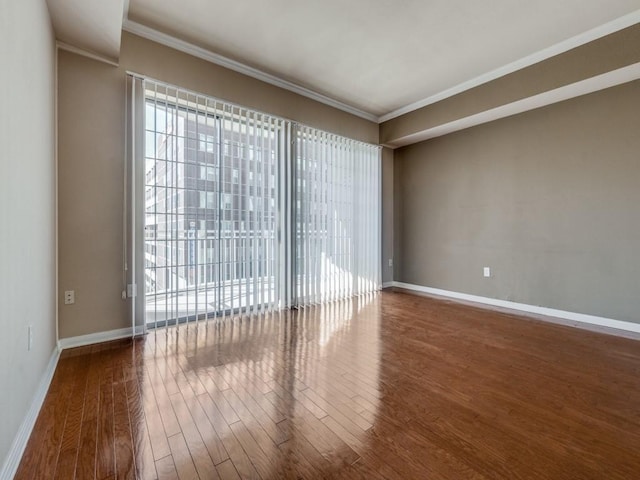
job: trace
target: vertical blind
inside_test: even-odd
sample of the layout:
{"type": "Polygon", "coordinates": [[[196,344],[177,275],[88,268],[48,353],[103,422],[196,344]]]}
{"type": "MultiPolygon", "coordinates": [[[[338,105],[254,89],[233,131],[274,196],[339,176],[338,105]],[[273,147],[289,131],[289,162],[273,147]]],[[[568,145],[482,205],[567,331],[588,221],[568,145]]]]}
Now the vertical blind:
{"type": "Polygon", "coordinates": [[[295,155],[294,174],[295,196],[295,263],[296,269],[295,288],[297,304],[304,305],[333,300],[378,289],[380,282],[380,195],[379,190],[380,172],[379,151],[376,147],[308,127],[298,126],[295,131],[295,155]]]}
{"type": "Polygon", "coordinates": [[[138,108],[131,108],[131,136],[137,138],[138,150],[132,148],[131,174],[132,204],[133,229],[144,228],[143,242],[137,241],[138,273],[131,273],[132,283],[144,283],[142,299],[145,325],[157,326],[311,304],[370,292],[380,288],[380,147],[352,140],[156,81],[133,77],[132,100],[138,108]]]}

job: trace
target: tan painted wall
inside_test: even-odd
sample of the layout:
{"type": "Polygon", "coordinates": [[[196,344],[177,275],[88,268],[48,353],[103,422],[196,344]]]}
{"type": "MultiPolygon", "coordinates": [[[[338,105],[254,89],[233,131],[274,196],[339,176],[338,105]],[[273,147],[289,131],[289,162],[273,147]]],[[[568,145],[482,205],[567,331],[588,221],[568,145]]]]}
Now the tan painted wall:
{"type": "Polygon", "coordinates": [[[492,81],[383,123],[380,127],[380,144],[391,144],[402,137],[497,107],[626,66],[640,62],[640,23],[599,39],[492,81]]]}
{"type": "Polygon", "coordinates": [[[393,204],[393,250],[394,263],[392,275],[394,281],[398,281],[402,276],[402,266],[404,262],[402,252],[402,233],[404,213],[403,196],[403,188],[402,181],[404,177],[402,168],[403,163],[399,154],[402,153],[401,149],[396,149],[394,155],[393,192],[392,190],[393,204]]]}
{"type": "Polygon", "coordinates": [[[394,166],[394,151],[387,148],[383,148],[382,154],[382,240],[381,257],[382,273],[382,279],[383,283],[393,281],[393,267],[389,265],[389,259],[393,260],[393,231],[394,221],[393,198],[394,166]]]}
{"type": "Polygon", "coordinates": [[[128,327],[127,302],[121,301],[122,277],[122,217],[124,134],[124,104],[126,71],[133,71],[160,80],[356,139],[378,143],[378,125],[300,96],[127,33],[123,33],[120,67],[116,68],[63,51],[59,54],[59,170],[60,290],[76,289],[76,305],[59,307],[60,338],[64,338],[128,327]]]}
{"type": "Polygon", "coordinates": [[[402,252],[394,280],[426,286],[640,323],[640,253],[640,241],[640,80],[396,150],[395,191],[396,251],[402,252]],[[483,266],[492,267],[492,278],[482,278],[483,266]]]}
{"type": "Polygon", "coordinates": [[[0,109],[0,367],[0,478],[11,445],[30,406],[56,346],[55,295],[55,63],[54,37],[45,1],[0,2],[0,109]],[[33,327],[33,347],[28,351],[28,325],[33,327]]]}
{"type": "Polygon", "coordinates": [[[59,54],[58,75],[59,122],[58,127],[59,275],[59,291],[75,290],[75,305],[59,304],[59,336],[63,338],[127,327],[126,302],[121,300],[120,293],[123,287],[122,274],[122,211],[123,207],[124,105],[125,86],[123,73],[113,67],[60,50],[59,54]]]}

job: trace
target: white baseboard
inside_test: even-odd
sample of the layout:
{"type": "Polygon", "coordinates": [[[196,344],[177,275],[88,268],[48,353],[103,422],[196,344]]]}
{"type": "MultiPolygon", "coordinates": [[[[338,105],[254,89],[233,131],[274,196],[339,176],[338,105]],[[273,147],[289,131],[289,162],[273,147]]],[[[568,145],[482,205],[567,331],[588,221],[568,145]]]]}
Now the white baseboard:
{"type": "Polygon", "coordinates": [[[18,468],[28,441],[47,393],[57,365],[60,354],[60,349],[56,346],[53,351],[34,396],[30,407],[16,435],[0,472],[0,480],[9,480],[13,479],[18,468]]]}
{"type": "MultiPolygon", "coordinates": [[[[0,471],[0,480],[13,480],[19,465],[23,454],[44,401],[57,366],[61,351],[65,349],[125,338],[132,336],[132,327],[127,328],[68,338],[59,340],[53,352],[34,395],[32,403],[18,431],[0,471]]],[[[135,330],[136,335],[144,333],[144,326],[137,326],[135,330]]]]}
{"type": "Polygon", "coordinates": [[[401,282],[393,281],[391,286],[424,293],[494,306],[549,317],[566,320],[565,322],[555,322],[582,328],[589,326],[602,327],[598,330],[616,334],[615,331],[619,331],[632,332],[636,334],[640,333],[640,324],[596,316],[519,303],[486,297],[445,290],[401,282]]]}
{"type": "MultiPolygon", "coordinates": [[[[58,343],[60,350],[95,344],[129,337],[133,337],[131,327],[79,336],[60,339],[58,343]]],[[[136,326],[135,333],[137,335],[144,333],[144,326],[136,326]]]]}
{"type": "Polygon", "coordinates": [[[382,288],[390,288],[394,286],[395,286],[395,282],[391,281],[390,282],[386,282],[382,283],[382,288]]]}

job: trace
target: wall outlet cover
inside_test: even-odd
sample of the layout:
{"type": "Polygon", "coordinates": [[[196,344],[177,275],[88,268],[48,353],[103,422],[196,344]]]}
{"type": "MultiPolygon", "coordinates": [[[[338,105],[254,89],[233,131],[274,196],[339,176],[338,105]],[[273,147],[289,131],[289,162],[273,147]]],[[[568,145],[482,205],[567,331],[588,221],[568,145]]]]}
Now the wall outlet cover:
{"type": "Polygon", "coordinates": [[[71,290],[72,291],[65,291],[64,296],[64,301],[65,305],[75,304],[75,291],[71,290]]]}

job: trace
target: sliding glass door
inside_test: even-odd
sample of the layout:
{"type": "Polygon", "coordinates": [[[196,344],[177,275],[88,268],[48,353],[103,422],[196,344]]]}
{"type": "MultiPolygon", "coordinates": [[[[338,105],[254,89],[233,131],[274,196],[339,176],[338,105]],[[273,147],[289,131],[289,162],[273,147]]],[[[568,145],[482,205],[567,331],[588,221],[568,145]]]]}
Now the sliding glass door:
{"type": "Polygon", "coordinates": [[[380,286],[380,153],[379,148],[151,80],[132,78],[131,101],[131,210],[129,220],[133,253],[127,257],[135,267],[129,277],[140,293],[133,303],[134,326],[154,327],[255,312],[317,303],[375,291],[380,286]]]}
{"type": "Polygon", "coordinates": [[[295,291],[297,303],[302,305],[323,302],[374,291],[379,287],[380,269],[380,221],[379,168],[378,153],[369,145],[308,127],[296,126],[294,133],[294,163],[293,170],[295,203],[294,207],[295,229],[295,291]]]}
{"type": "Polygon", "coordinates": [[[155,84],[145,94],[145,216],[144,235],[146,323],[153,326],[274,307],[278,304],[275,279],[279,252],[276,243],[279,166],[283,122],[263,115],[248,115],[237,108],[211,104],[208,100],[155,84]]]}

